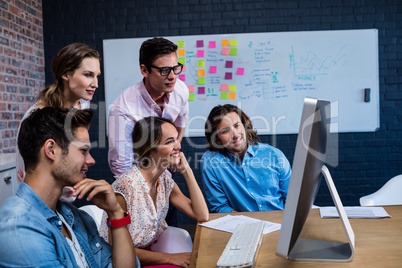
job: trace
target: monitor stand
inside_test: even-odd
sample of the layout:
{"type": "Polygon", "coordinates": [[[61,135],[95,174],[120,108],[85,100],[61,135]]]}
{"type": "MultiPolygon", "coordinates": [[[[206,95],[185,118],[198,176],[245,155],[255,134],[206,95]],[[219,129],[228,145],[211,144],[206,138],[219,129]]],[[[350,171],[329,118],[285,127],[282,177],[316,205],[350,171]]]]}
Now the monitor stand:
{"type": "Polygon", "coordinates": [[[328,241],[304,239],[299,238],[296,242],[293,248],[289,254],[288,258],[292,260],[303,261],[320,261],[343,262],[347,262],[353,259],[355,248],[355,236],[341,201],[327,166],[323,165],[321,171],[324,176],[333,200],[341,220],[348,239],[348,243],[344,243],[328,241]]]}

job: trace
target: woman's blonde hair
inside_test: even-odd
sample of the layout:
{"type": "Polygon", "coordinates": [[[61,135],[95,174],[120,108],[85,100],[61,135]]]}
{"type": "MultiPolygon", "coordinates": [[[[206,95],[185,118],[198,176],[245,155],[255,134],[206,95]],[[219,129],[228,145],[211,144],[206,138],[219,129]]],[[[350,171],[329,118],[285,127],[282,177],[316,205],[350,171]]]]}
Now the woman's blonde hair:
{"type": "Polygon", "coordinates": [[[57,53],[52,62],[52,71],[55,78],[55,82],[44,89],[39,93],[39,100],[42,100],[45,104],[45,106],[58,107],[63,107],[65,102],[63,93],[64,89],[63,87],[62,76],[68,72],[72,72],[79,68],[81,63],[84,58],[92,58],[99,59],[99,53],[87,45],[79,43],[73,43],[64,47],[57,53]]]}

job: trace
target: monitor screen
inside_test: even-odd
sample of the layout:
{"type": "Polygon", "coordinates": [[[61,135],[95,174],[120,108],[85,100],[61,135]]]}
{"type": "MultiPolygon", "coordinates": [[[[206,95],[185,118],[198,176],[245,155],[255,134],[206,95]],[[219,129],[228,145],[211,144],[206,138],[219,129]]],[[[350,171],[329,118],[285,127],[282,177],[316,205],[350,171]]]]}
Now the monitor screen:
{"type": "MultiPolygon", "coordinates": [[[[321,179],[322,170],[326,160],[327,144],[329,139],[330,119],[331,117],[329,101],[310,98],[305,98],[292,168],[292,174],[290,180],[280,234],[277,247],[277,255],[283,256],[289,259],[298,260],[330,260],[334,259],[340,261],[347,259],[352,255],[349,244],[340,244],[336,242],[320,241],[304,239],[300,239],[299,236],[305,223],[318,191],[321,179]]],[[[336,192],[330,189],[331,193],[336,192]]]]}

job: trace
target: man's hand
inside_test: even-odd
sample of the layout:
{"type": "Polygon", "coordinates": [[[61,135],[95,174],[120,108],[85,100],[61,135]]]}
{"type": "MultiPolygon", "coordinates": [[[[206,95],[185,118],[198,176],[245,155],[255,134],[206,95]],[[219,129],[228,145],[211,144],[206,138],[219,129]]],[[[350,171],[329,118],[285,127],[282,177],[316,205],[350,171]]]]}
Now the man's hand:
{"type": "Polygon", "coordinates": [[[92,201],[95,205],[104,210],[109,214],[110,213],[114,214],[120,210],[122,211],[121,207],[117,201],[115,194],[112,187],[109,183],[104,180],[94,180],[86,178],[78,183],[73,187],[74,191],[73,196],[79,197],[77,199],[82,199],[87,194],[87,201],[92,201]]]}

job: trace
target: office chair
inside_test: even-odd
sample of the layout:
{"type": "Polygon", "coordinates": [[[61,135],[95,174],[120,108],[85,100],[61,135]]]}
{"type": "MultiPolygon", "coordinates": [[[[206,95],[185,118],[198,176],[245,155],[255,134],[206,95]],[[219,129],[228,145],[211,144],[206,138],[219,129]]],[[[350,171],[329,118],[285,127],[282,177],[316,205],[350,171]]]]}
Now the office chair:
{"type": "Polygon", "coordinates": [[[103,212],[103,210],[94,205],[84,205],[86,206],[82,206],[78,209],[80,209],[88,213],[94,220],[97,226],[98,230],[99,230],[102,218],[103,212]]]}
{"type": "Polygon", "coordinates": [[[401,193],[402,187],[402,175],[399,175],[392,178],[387,182],[378,190],[372,194],[361,197],[359,201],[361,206],[394,205],[402,205],[402,197],[401,193]]]}

